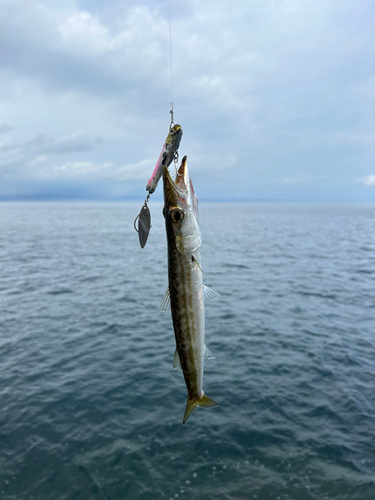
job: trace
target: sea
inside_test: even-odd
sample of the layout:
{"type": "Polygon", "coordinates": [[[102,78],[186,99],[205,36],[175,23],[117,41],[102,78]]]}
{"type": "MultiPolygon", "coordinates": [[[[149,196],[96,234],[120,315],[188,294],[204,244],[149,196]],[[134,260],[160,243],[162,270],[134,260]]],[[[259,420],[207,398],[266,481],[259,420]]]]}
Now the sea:
{"type": "Polygon", "coordinates": [[[175,343],[170,313],[160,314],[159,307],[167,286],[167,253],[162,204],[151,201],[152,227],[146,247],[141,250],[133,223],[142,203],[70,202],[0,202],[0,500],[322,500],[375,500],[375,204],[200,203],[202,265],[206,284],[222,294],[217,301],[206,303],[206,344],[216,358],[205,363],[204,391],[220,405],[209,409],[197,408],[182,426],[187,394],[181,370],[173,370],[175,343]]]}

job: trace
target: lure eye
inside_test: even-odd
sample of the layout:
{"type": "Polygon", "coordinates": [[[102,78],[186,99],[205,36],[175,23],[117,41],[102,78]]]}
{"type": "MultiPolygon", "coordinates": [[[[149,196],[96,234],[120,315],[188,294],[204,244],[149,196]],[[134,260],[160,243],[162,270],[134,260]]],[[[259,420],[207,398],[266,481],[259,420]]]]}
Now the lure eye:
{"type": "Polygon", "coordinates": [[[172,221],[176,223],[178,223],[182,221],[184,217],[184,212],[179,208],[174,208],[170,213],[172,221]]]}

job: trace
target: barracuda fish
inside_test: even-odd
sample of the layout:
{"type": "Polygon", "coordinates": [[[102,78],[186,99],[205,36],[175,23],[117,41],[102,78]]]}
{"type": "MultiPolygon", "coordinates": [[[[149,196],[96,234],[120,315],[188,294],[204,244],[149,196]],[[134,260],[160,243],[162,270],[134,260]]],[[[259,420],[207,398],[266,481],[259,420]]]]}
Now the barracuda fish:
{"type": "Polygon", "coordinates": [[[151,177],[147,183],[146,190],[151,194],[154,192],[160,179],[163,174],[163,168],[169,166],[173,160],[176,153],[179,147],[183,133],[180,124],[176,124],[171,127],[168,135],[164,144],[160,155],[151,177]]]}
{"type": "Polygon", "coordinates": [[[198,222],[198,202],[189,175],[185,155],[176,176],[176,182],[173,181],[166,166],[163,173],[164,197],[164,208],[163,212],[165,219],[168,247],[168,266],[169,286],[161,305],[161,311],[171,309],[176,342],[176,350],[174,360],[174,369],[179,363],[182,369],[188,393],[187,404],[183,420],[184,424],[192,412],[197,406],[206,407],[218,406],[216,402],[203,393],[203,376],[204,360],[213,357],[204,344],[205,328],[204,305],[204,295],[208,296],[213,299],[220,295],[203,284],[203,274],[201,269],[200,258],[201,235],[198,222]]]}

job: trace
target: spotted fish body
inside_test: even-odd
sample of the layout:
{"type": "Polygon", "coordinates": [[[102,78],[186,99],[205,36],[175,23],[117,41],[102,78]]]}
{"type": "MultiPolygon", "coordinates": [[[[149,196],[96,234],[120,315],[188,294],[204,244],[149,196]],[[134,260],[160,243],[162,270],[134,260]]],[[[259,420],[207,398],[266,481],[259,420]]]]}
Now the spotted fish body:
{"type": "Polygon", "coordinates": [[[170,130],[162,149],[161,153],[156,164],[152,175],[147,184],[146,189],[151,194],[154,192],[163,173],[164,167],[168,167],[172,162],[174,158],[175,154],[178,150],[181,140],[183,132],[181,127],[179,124],[175,124],[170,130]]]}
{"type": "Polygon", "coordinates": [[[205,348],[204,344],[205,328],[204,303],[204,288],[200,260],[201,235],[198,222],[198,202],[189,175],[185,156],[176,176],[176,183],[171,178],[166,167],[163,173],[164,197],[164,210],[168,247],[168,260],[169,296],[176,342],[175,366],[179,362],[182,369],[188,393],[188,397],[183,424],[187,419],[196,406],[210,407],[218,404],[203,393],[203,375],[205,348]]]}

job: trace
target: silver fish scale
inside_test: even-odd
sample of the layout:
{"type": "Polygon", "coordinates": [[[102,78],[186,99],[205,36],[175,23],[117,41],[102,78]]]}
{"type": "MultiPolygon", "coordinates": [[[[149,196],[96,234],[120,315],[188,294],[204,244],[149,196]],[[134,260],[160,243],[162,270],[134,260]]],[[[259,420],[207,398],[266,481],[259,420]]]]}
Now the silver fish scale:
{"type": "Polygon", "coordinates": [[[190,255],[181,255],[169,242],[169,283],[172,317],[175,334],[177,349],[188,392],[190,398],[196,399],[202,396],[204,353],[204,344],[205,324],[202,274],[197,266],[192,260],[190,255]]]}

